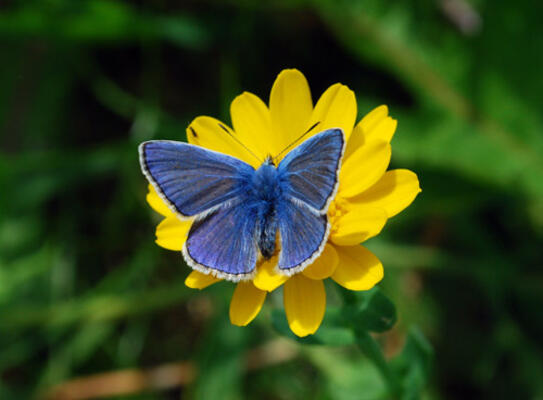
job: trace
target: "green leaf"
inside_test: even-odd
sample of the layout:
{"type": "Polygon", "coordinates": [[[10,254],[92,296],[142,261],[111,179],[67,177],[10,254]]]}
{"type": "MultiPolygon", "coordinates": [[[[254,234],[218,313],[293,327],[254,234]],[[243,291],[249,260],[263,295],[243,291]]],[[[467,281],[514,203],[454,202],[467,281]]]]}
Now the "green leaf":
{"type": "Polygon", "coordinates": [[[359,324],[358,329],[362,327],[372,332],[385,332],[393,327],[397,320],[396,308],[390,299],[383,294],[380,289],[377,287],[365,293],[364,300],[356,316],[356,322],[359,324]]]}

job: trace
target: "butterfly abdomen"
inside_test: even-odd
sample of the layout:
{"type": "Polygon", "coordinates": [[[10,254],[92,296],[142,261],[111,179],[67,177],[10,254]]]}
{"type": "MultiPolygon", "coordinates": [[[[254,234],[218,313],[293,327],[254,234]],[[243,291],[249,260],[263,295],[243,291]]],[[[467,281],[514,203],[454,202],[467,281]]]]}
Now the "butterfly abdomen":
{"type": "Polygon", "coordinates": [[[261,253],[264,258],[269,259],[274,254],[275,250],[275,245],[277,226],[277,219],[275,214],[275,210],[269,210],[270,212],[264,215],[262,219],[257,222],[257,227],[256,231],[257,237],[257,242],[259,249],[261,253]]]}
{"type": "Polygon", "coordinates": [[[277,205],[281,196],[281,192],[276,168],[273,164],[266,162],[255,172],[252,181],[250,197],[255,200],[257,217],[256,222],[255,240],[261,253],[264,258],[269,258],[274,254],[277,228],[277,205]]]}

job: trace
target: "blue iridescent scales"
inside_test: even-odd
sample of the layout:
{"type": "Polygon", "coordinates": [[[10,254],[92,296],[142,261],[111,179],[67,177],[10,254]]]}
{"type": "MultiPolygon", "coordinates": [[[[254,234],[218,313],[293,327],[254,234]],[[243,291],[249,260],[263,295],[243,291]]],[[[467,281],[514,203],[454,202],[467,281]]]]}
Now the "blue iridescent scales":
{"type": "Polygon", "coordinates": [[[326,214],[329,206],[337,191],[340,166],[345,146],[345,138],[342,129],[328,129],[312,136],[289,152],[276,167],[271,157],[267,158],[258,169],[236,158],[200,147],[180,142],[157,140],[142,143],[139,148],[142,171],[159,195],[180,219],[194,219],[182,252],[187,264],[200,272],[233,281],[247,280],[253,278],[259,257],[270,258],[275,252],[276,237],[279,232],[280,250],[277,268],[278,273],[289,276],[302,270],[316,259],[323,251],[330,229],[326,214]]]}

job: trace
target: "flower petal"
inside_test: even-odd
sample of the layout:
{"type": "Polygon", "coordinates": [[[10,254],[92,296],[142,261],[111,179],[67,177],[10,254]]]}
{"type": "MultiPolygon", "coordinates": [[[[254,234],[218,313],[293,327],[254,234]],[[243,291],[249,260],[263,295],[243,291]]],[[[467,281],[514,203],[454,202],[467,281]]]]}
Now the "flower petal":
{"type": "Polygon", "coordinates": [[[377,183],[360,195],[349,199],[349,202],[356,203],[365,206],[378,207],[383,209],[387,212],[388,218],[394,216],[410,205],[415,198],[421,191],[417,175],[411,171],[403,169],[397,169],[386,172],[377,183]]]}
{"type": "Polygon", "coordinates": [[[306,79],[302,73],[295,69],[288,69],[282,71],[275,80],[271,91],[269,104],[273,131],[273,135],[270,139],[271,151],[273,156],[276,155],[307,130],[313,107],[309,86],[306,79]]]}
{"type": "Polygon", "coordinates": [[[353,129],[357,114],[357,105],[354,92],[344,85],[338,83],[329,87],[322,95],[318,101],[313,112],[309,126],[311,126],[315,123],[320,122],[313,133],[317,133],[330,128],[342,128],[345,133],[347,141],[353,129]]]}
{"type": "Polygon", "coordinates": [[[326,244],[322,253],[315,261],[303,270],[303,274],[310,279],[321,280],[325,279],[331,276],[334,272],[338,265],[339,259],[336,251],[332,245],[326,244]]]}
{"type": "Polygon", "coordinates": [[[255,162],[251,154],[232,138],[236,133],[225,124],[214,118],[206,116],[199,116],[190,123],[186,131],[188,142],[199,146],[238,158],[248,163],[255,162]]]}
{"type": "Polygon", "coordinates": [[[249,282],[240,282],[237,284],[232,298],[230,304],[229,314],[231,323],[238,326],[246,326],[257,316],[261,309],[266,296],[266,291],[263,291],[255,287],[252,282],[248,281],[249,282]]]}
{"type": "Polygon", "coordinates": [[[185,281],[185,285],[190,288],[197,289],[203,289],[221,280],[217,278],[210,274],[204,274],[198,271],[193,270],[187,277],[185,281]]]}
{"type": "Polygon", "coordinates": [[[157,235],[156,243],[160,246],[167,249],[181,251],[185,242],[192,223],[190,220],[184,221],[179,220],[175,215],[164,219],[156,228],[156,237],[157,235]]]}
{"type": "Polygon", "coordinates": [[[388,117],[389,111],[387,105],[382,105],[375,108],[363,117],[360,122],[360,126],[362,127],[365,132],[368,132],[376,126],[379,122],[388,117]]]}
{"type": "Polygon", "coordinates": [[[365,116],[362,119],[354,128],[347,145],[344,157],[345,160],[351,156],[353,152],[369,141],[377,138],[389,142],[394,132],[397,122],[388,116],[388,107],[385,105],[381,105],[373,110],[365,116]],[[384,125],[380,129],[375,129],[379,124],[385,120],[389,121],[387,124],[393,123],[393,126],[384,125]],[[383,135],[379,135],[380,132],[383,135]]]}
{"type": "Polygon", "coordinates": [[[148,203],[154,211],[166,217],[174,217],[175,215],[168,207],[164,201],[160,197],[150,183],[148,189],[149,191],[146,197],[148,203]]]}
{"type": "Polygon", "coordinates": [[[376,256],[363,246],[350,246],[346,247],[336,247],[339,257],[339,265],[335,272],[331,277],[335,282],[348,289],[357,291],[362,290],[369,290],[379,282],[383,277],[383,266],[376,256]]]}
{"type": "Polygon", "coordinates": [[[253,156],[252,165],[257,169],[270,152],[266,139],[272,137],[271,120],[269,111],[266,105],[260,98],[253,94],[245,91],[244,93],[236,97],[230,106],[230,110],[233,127],[240,141],[252,151],[262,161],[258,162],[253,156]]]}
{"type": "Polygon", "coordinates": [[[256,287],[262,290],[270,292],[274,290],[285,282],[289,277],[285,275],[280,274],[276,272],[276,269],[279,257],[275,256],[267,260],[258,265],[255,277],[254,276],[253,282],[256,287]]]}
{"type": "Polygon", "coordinates": [[[331,240],[334,244],[342,246],[351,246],[359,244],[368,239],[378,234],[384,226],[387,220],[387,214],[383,209],[375,207],[368,207],[357,204],[351,204],[349,212],[337,218],[336,217],[331,235],[331,240]]]}
{"type": "Polygon", "coordinates": [[[291,277],[284,285],[284,305],[287,318],[290,328],[297,336],[302,337],[316,332],[321,323],[324,316],[326,303],[326,295],[324,285],[322,280],[316,280],[308,279],[300,273],[291,277]]]}
{"type": "Polygon", "coordinates": [[[344,197],[351,197],[360,194],[379,180],[385,172],[390,162],[391,152],[390,144],[384,141],[375,140],[365,144],[354,152],[342,165],[340,173],[340,186],[339,193],[344,197]]]}
{"type": "Polygon", "coordinates": [[[363,127],[364,132],[366,141],[378,140],[382,140],[390,142],[396,130],[397,126],[397,120],[391,118],[391,117],[387,117],[375,124],[371,129],[367,129],[363,127]]]}

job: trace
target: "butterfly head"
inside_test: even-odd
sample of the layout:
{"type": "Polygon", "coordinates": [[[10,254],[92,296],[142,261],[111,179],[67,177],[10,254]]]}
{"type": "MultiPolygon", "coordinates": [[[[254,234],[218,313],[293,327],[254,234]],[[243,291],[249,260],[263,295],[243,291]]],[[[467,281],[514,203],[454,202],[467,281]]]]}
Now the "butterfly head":
{"type": "Polygon", "coordinates": [[[264,162],[264,165],[276,166],[273,160],[273,157],[271,155],[267,155],[267,156],[264,162]]]}

